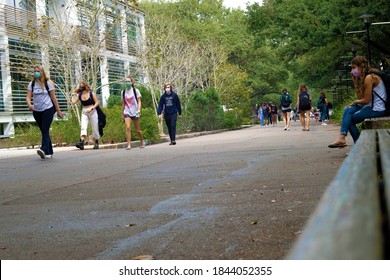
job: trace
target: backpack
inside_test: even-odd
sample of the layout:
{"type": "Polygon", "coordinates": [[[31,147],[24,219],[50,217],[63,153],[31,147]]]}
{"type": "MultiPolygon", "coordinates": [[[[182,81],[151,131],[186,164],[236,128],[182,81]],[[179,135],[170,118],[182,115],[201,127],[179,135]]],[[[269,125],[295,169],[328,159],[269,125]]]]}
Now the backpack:
{"type": "Polygon", "coordinates": [[[311,109],[311,102],[310,97],[308,92],[301,92],[299,96],[299,110],[301,110],[306,111],[311,109]]]}
{"type": "MultiPolygon", "coordinates": [[[[137,103],[138,103],[138,98],[136,92],[135,87],[131,87],[133,88],[133,92],[137,103]]],[[[125,96],[125,90],[123,90],[122,93],[123,102],[124,102],[125,96]]]]}
{"type": "MultiPolygon", "coordinates": [[[[385,87],[387,96],[386,101],[373,90],[373,94],[374,94],[381,99],[382,102],[384,102],[386,110],[386,115],[390,115],[390,100],[389,96],[390,92],[390,75],[384,72],[378,71],[369,71],[368,74],[375,74],[379,76],[383,82],[385,87]]],[[[373,106],[374,98],[372,98],[372,108],[373,106]]]]}
{"type": "Polygon", "coordinates": [[[317,109],[322,110],[323,110],[325,104],[324,102],[324,98],[320,97],[317,103],[317,109]]]}
{"type": "Polygon", "coordinates": [[[292,102],[292,100],[291,96],[287,94],[283,94],[281,97],[281,107],[283,108],[287,108],[285,109],[289,108],[292,102]]]}

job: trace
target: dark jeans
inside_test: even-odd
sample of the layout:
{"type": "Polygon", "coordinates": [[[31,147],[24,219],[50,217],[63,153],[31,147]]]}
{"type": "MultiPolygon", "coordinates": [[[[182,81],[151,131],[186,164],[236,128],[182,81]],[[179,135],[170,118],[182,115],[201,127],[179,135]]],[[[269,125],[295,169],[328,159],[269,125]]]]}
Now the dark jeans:
{"type": "Polygon", "coordinates": [[[52,123],[55,111],[54,106],[42,112],[39,112],[33,111],[33,115],[35,120],[39,127],[42,135],[42,139],[41,150],[43,150],[44,151],[46,155],[52,155],[53,153],[52,143],[50,137],[49,131],[51,124],[52,123]]]}
{"type": "Polygon", "coordinates": [[[177,113],[173,114],[164,114],[164,117],[168,130],[171,142],[175,141],[176,137],[176,129],[177,117],[177,113]]]}

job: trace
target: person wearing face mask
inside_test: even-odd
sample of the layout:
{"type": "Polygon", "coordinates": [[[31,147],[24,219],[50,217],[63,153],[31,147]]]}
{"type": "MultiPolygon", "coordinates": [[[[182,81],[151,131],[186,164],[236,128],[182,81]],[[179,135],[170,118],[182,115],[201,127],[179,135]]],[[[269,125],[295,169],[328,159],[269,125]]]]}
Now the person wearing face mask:
{"type": "Polygon", "coordinates": [[[164,110],[164,117],[170,138],[170,145],[176,145],[176,129],[177,117],[181,118],[181,107],[180,100],[178,96],[172,89],[172,85],[168,83],[164,85],[164,90],[159,102],[157,113],[160,119],[162,119],[162,113],[164,110]]]}
{"type": "Polygon", "coordinates": [[[373,74],[379,71],[369,66],[367,59],[363,56],[356,56],[351,63],[352,69],[351,73],[357,99],[355,100],[349,105],[344,108],[339,136],[334,142],[328,145],[329,148],[341,148],[346,146],[346,136],[349,131],[355,144],[358,139],[360,134],[356,124],[363,122],[367,118],[376,118],[385,116],[386,112],[385,104],[382,100],[387,100],[388,96],[384,83],[378,74],[373,74]],[[372,94],[374,90],[376,94],[372,94]]]}
{"type": "Polygon", "coordinates": [[[134,128],[139,137],[140,143],[139,147],[144,149],[143,135],[140,129],[141,104],[141,94],[139,90],[135,87],[133,79],[130,77],[125,77],[125,83],[126,89],[122,93],[122,105],[123,119],[126,126],[126,130],[127,150],[131,150],[131,122],[133,122],[134,128]]]}
{"type": "Polygon", "coordinates": [[[94,138],[95,142],[93,149],[99,149],[99,139],[100,139],[98,118],[97,107],[99,106],[99,102],[96,95],[92,92],[90,87],[87,82],[80,82],[80,83],[77,89],[75,89],[70,102],[73,105],[80,101],[82,105],[81,127],[80,138],[79,142],[76,143],[76,147],[80,149],[80,150],[84,150],[84,146],[87,141],[87,132],[88,124],[91,123],[94,138]]]}
{"type": "Polygon", "coordinates": [[[55,93],[55,89],[53,84],[46,75],[43,67],[36,65],[34,68],[34,79],[29,84],[27,90],[26,102],[28,106],[29,110],[33,111],[33,116],[40,129],[42,137],[41,147],[37,152],[41,159],[53,158],[53,151],[52,144],[49,132],[54,114],[56,111],[59,118],[63,118],[63,114],[60,109],[55,93]],[[33,104],[31,103],[33,98],[33,104]]]}

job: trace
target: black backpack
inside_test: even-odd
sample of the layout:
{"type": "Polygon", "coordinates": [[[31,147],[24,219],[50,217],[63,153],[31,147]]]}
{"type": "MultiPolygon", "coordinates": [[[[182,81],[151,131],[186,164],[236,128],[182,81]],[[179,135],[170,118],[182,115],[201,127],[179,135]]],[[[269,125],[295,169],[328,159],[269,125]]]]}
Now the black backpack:
{"type": "Polygon", "coordinates": [[[281,97],[281,107],[285,108],[289,108],[292,102],[292,100],[291,96],[287,94],[283,94],[281,97]]]}
{"type": "MultiPolygon", "coordinates": [[[[384,72],[378,71],[369,71],[368,74],[375,74],[379,76],[383,82],[385,87],[387,96],[386,101],[373,90],[373,94],[374,94],[383,102],[384,102],[386,110],[386,115],[390,115],[390,100],[389,96],[390,92],[390,75],[384,72]]],[[[373,104],[374,98],[372,98],[372,106],[373,108],[373,104]]]]}
{"type": "MultiPolygon", "coordinates": [[[[133,88],[133,92],[137,103],[138,105],[138,98],[136,92],[135,87],[131,87],[133,88]]],[[[123,102],[124,102],[125,96],[125,90],[123,90],[122,93],[123,102]]]]}
{"type": "Polygon", "coordinates": [[[308,92],[301,92],[299,96],[299,109],[302,110],[306,111],[311,109],[311,102],[310,97],[308,92]]]}

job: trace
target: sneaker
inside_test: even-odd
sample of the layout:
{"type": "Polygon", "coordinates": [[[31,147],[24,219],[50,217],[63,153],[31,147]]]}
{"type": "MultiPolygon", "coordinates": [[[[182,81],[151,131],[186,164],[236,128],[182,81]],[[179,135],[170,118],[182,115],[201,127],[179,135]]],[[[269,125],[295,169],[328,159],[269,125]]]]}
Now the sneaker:
{"type": "Polygon", "coordinates": [[[52,159],[53,157],[53,155],[46,155],[46,157],[44,158],[48,159],[52,159]]]}
{"type": "Polygon", "coordinates": [[[93,149],[99,149],[99,144],[97,143],[95,143],[93,149]]]}
{"type": "Polygon", "coordinates": [[[37,153],[41,158],[41,159],[45,159],[46,157],[45,152],[43,150],[39,149],[38,148],[37,153]]]}
{"type": "Polygon", "coordinates": [[[287,125],[285,128],[284,126],[284,131],[288,130],[287,129],[287,125]]]}
{"type": "Polygon", "coordinates": [[[76,143],[75,146],[81,150],[84,150],[84,142],[82,141],[80,141],[76,143]]]}
{"type": "Polygon", "coordinates": [[[290,129],[290,127],[287,127],[287,131],[291,130],[290,129]]]}
{"type": "Polygon", "coordinates": [[[323,121],[321,125],[325,126],[328,125],[324,122],[323,121]]]}

